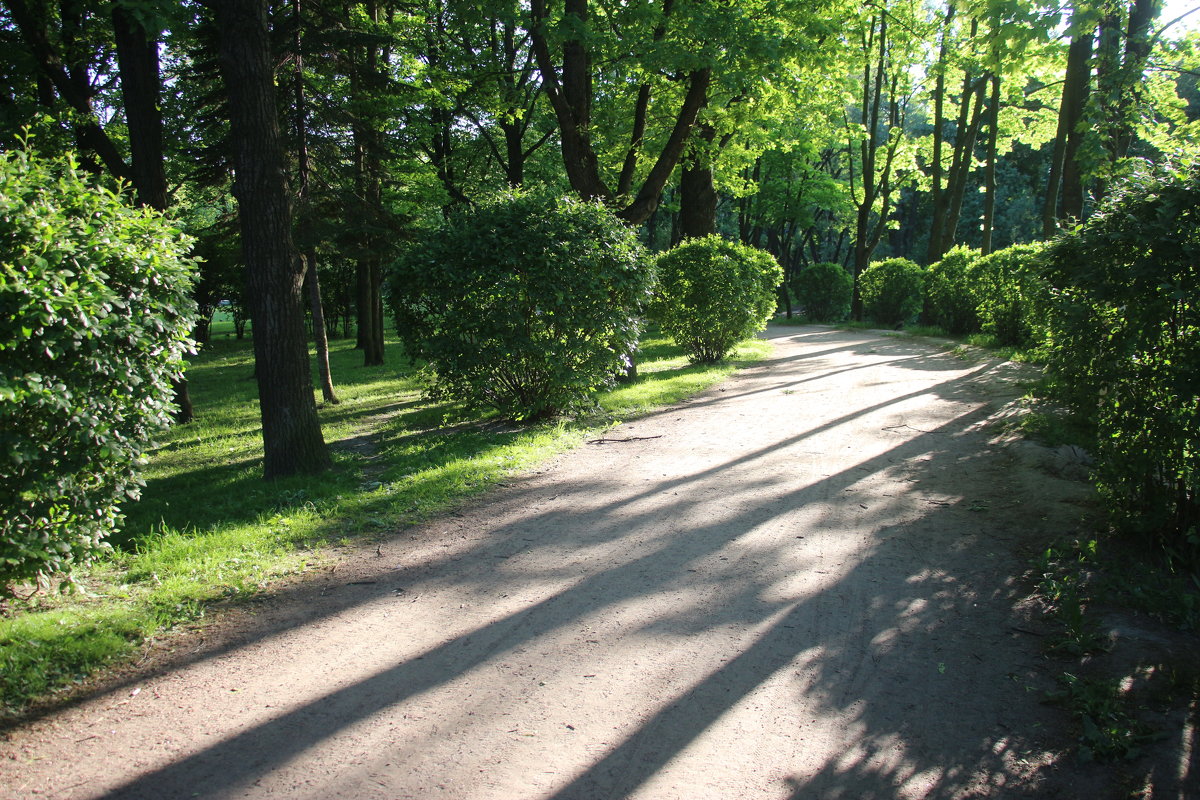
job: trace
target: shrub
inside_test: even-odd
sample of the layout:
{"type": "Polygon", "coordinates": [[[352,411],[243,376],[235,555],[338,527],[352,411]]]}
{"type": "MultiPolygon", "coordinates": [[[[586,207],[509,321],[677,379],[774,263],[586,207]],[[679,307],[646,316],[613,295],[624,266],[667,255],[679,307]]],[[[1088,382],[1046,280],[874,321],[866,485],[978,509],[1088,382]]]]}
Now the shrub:
{"type": "Polygon", "coordinates": [[[878,323],[890,326],[899,326],[912,321],[921,310],[924,302],[924,269],[908,259],[894,258],[871,264],[859,277],[859,287],[866,315],[878,323]]]}
{"type": "Polygon", "coordinates": [[[952,335],[961,335],[980,331],[977,309],[981,296],[972,274],[979,255],[978,251],[960,246],[952,249],[938,262],[929,267],[925,280],[926,304],[930,323],[939,326],[952,335]]]}
{"type": "Polygon", "coordinates": [[[532,420],[553,416],[583,402],[593,390],[609,383],[627,362],[638,341],[640,309],[649,296],[653,275],[632,230],[601,205],[543,195],[511,194],[457,214],[414,246],[392,269],[390,299],[398,330],[410,356],[430,362],[432,396],[492,407],[514,420],[532,420]]]}
{"type": "Polygon", "coordinates": [[[4,510],[0,523],[0,586],[11,592],[14,582],[37,581],[40,585],[97,555],[120,520],[119,504],[138,495],[138,470],[152,435],[170,422],[171,378],[180,372],[195,309],[188,295],[195,263],[185,256],[191,242],[157,213],[126,207],[121,197],[82,178],[72,161],[52,165],[19,151],[0,156],[0,494],[4,510]]]}
{"type": "Polygon", "coordinates": [[[853,291],[853,279],[849,272],[839,264],[821,262],[809,265],[800,271],[793,279],[791,286],[797,301],[802,307],[807,318],[812,321],[825,322],[836,322],[844,320],[849,314],[853,291]]]}
{"type": "Polygon", "coordinates": [[[972,275],[979,297],[977,309],[981,330],[994,336],[998,344],[1028,348],[1040,344],[1045,338],[1044,314],[1049,300],[1049,288],[1038,267],[1038,257],[1044,247],[1040,244],[1013,245],[980,258],[975,264],[972,275]]]}
{"type": "Polygon", "coordinates": [[[782,281],[782,271],[772,255],[764,251],[712,235],[702,238],[688,239],[658,257],[659,295],[656,312],[663,330],[685,350],[693,363],[713,363],[719,361],[738,343],[762,329],[775,309],[777,289],[782,281]]]}
{"type": "Polygon", "coordinates": [[[1165,171],[1141,173],[1116,186],[1108,199],[1082,227],[1061,236],[1046,246],[1044,270],[1053,288],[1048,368],[1061,398],[1096,428],[1096,483],[1122,526],[1158,536],[1174,553],[1188,553],[1194,566],[1200,551],[1200,287],[1200,168],[1181,175],[1165,171]]]}

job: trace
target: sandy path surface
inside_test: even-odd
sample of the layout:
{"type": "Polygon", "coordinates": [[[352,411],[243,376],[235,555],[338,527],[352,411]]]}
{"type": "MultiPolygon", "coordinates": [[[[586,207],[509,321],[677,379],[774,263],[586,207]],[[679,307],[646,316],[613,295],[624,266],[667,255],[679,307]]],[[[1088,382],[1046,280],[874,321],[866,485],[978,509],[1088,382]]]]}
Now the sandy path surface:
{"type": "Polygon", "coordinates": [[[173,669],[130,674],[104,694],[26,725],[0,742],[0,785],[9,797],[96,798],[749,798],[1076,797],[1086,789],[1046,749],[1060,736],[1061,714],[1039,702],[1048,683],[1037,639],[1015,609],[1029,545],[1076,524],[1081,487],[1034,468],[998,424],[1017,391],[1014,365],[962,360],[910,340],[817,328],[774,329],[775,355],[706,394],[609,432],[608,441],[585,445],[444,519],[399,533],[380,548],[345,553],[336,570],[299,582],[185,647],[173,669]]]}

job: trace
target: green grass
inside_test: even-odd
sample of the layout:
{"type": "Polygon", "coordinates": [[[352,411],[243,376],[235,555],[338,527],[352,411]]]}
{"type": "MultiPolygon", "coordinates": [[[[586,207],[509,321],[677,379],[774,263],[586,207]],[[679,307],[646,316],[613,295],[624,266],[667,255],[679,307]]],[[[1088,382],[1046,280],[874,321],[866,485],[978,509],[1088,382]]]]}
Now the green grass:
{"type": "Polygon", "coordinates": [[[455,405],[424,402],[413,372],[395,341],[389,342],[386,367],[364,368],[349,339],[331,342],[331,365],[340,404],[320,408],[324,434],[333,451],[334,469],[322,475],[263,482],[260,477],[261,441],[250,342],[219,334],[194,361],[188,374],[196,422],[166,431],[146,470],[143,498],[126,509],[126,525],[112,540],[113,555],[78,577],[82,592],[11,603],[0,617],[0,716],[16,716],[32,703],[136,652],[144,641],[178,625],[202,619],[217,602],[238,602],[270,589],[272,582],[320,564],[326,544],[373,540],[461,503],[516,471],[525,470],[613,424],[696,393],[770,352],[765,341],[746,342],[723,364],[694,367],[670,341],[654,334],[644,339],[637,380],[598,396],[598,411],[587,418],[524,427],[470,414],[455,405]]]}

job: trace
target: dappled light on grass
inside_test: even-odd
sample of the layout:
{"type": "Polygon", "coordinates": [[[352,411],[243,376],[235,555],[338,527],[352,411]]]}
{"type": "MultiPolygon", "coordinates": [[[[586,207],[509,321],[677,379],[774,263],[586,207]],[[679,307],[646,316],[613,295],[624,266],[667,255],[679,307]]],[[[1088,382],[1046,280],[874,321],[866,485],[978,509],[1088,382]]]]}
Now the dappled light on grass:
{"type": "Polygon", "coordinates": [[[82,576],[85,598],[42,598],[35,604],[46,609],[0,620],[0,655],[6,668],[0,682],[4,703],[14,709],[44,691],[68,684],[131,649],[158,630],[197,619],[214,603],[259,595],[282,576],[304,571],[321,562],[323,544],[386,535],[482,492],[505,477],[570,448],[613,422],[697,392],[769,350],[765,343],[747,343],[732,362],[707,369],[688,367],[681,352],[664,338],[649,339],[639,382],[600,399],[604,418],[521,426],[473,416],[458,408],[424,402],[414,372],[393,340],[385,367],[364,368],[349,339],[331,342],[332,369],[341,404],[320,409],[325,438],[331,445],[335,469],[318,476],[296,476],[265,483],[261,478],[261,438],[250,342],[217,337],[189,369],[190,392],[198,414],[195,422],[165,431],[144,475],[147,482],[141,502],[126,504],[127,524],[112,539],[115,556],[82,576]],[[44,624],[47,613],[66,621],[44,624]]]}

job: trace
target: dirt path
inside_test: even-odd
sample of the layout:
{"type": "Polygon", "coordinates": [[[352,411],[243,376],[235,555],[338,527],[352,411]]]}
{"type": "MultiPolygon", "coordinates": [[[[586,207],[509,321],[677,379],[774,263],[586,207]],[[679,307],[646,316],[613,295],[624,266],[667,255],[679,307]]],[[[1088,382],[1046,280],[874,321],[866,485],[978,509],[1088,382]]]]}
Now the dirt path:
{"type": "Polygon", "coordinates": [[[444,520],[400,533],[381,548],[348,553],[335,571],[299,583],[176,653],[177,669],[132,675],[87,703],[29,724],[0,743],[0,783],[6,796],[173,798],[718,798],[1100,797],[1047,750],[1062,734],[1060,713],[1038,702],[1049,682],[1037,639],[1015,609],[1028,546],[1077,524],[1083,487],[1035,468],[1025,445],[1003,440],[1000,422],[1016,392],[1014,365],[960,360],[909,340],[816,328],[776,329],[774,356],[694,400],[614,430],[606,442],[587,445],[444,520]]]}

